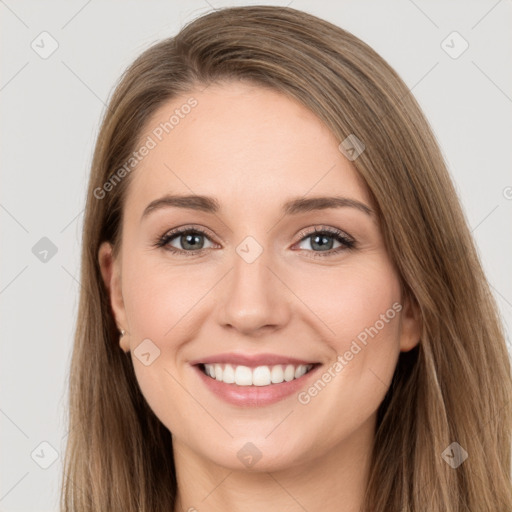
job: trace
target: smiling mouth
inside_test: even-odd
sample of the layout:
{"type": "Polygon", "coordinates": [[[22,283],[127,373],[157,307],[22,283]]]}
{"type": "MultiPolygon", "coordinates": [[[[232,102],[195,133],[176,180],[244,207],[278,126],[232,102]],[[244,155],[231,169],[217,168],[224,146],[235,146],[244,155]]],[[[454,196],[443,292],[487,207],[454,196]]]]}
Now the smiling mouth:
{"type": "Polygon", "coordinates": [[[259,366],[253,368],[241,365],[223,364],[212,363],[214,364],[198,364],[200,370],[206,375],[218,381],[228,384],[233,384],[237,386],[268,386],[288,382],[299,379],[315,368],[318,364],[297,365],[289,364],[285,365],[259,366]]]}

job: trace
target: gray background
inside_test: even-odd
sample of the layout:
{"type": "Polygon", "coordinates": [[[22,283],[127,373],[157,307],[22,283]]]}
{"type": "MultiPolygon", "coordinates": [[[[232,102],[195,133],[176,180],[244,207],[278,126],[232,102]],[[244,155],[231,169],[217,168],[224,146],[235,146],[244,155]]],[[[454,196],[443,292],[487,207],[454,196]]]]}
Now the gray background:
{"type": "MultiPolygon", "coordinates": [[[[66,412],[68,370],[79,293],[80,235],[88,171],[100,117],[114,85],[126,66],[150,44],[176,33],[183,24],[198,15],[226,5],[246,5],[252,2],[193,1],[28,1],[0,0],[2,63],[0,81],[2,159],[1,164],[0,212],[2,246],[0,283],[1,323],[1,349],[0,418],[2,443],[0,491],[0,511],[57,511],[62,458],[67,433],[66,412]],[[45,59],[39,55],[50,50],[54,39],[59,48],[45,59]],[[49,246],[46,236],[57,249],[56,254],[40,252],[49,246]]],[[[286,5],[313,13],[346,29],[367,42],[395,68],[415,95],[432,125],[456,185],[508,332],[512,321],[512,179],[511,170],[512,116],[512,38],[509,25],[512,13],[512,1],[321,1],[295,0],[291,2],[253,2],[286,5]],[[457,59],[452,54],[462,48],[461,41],[449,35],[456,30],[470,45],[457,59]]]]}

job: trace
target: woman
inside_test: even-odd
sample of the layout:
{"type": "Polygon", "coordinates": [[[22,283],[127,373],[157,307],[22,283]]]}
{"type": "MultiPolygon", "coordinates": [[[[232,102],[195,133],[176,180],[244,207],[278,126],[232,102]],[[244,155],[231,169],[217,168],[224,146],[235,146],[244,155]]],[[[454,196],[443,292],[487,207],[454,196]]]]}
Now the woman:
{"type": "Polygon", "coordinates": [[[99,135],[92,166],[84,226],[80,307],[70,378],[70,429],[62,491],[62,510],[157,511],[207,510],[438,511],[511,511],[511,374],[503,331],[462,211],[431,129],[405,84],[382,58],[355,36],[325,21],[291,8],[253,6],[219,10],[191,22],[177,36],[150,47],[127,69],[110,102],[99,135]]]}

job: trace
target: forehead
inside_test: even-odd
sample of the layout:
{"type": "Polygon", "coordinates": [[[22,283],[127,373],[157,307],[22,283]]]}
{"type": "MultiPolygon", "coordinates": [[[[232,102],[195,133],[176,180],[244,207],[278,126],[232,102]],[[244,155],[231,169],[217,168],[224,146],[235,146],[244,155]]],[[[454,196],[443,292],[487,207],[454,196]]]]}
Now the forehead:
{"type": "Polygon", "coordinates": [[[241,82],[229,82],[207,86],[203,91],[198,89],[174,98],[160,107],[148,121],[139,140],[150,148],[134,170],[126,202],[146,203],[165,193],[216,195],[221,201],[242,206],[260,208],[278,200],[281,206],[282,198],[333,193],[350,196],[370,204],[370,197],[363,182],[352,165],[338,149],[339,141],[316,115],[297,101],[275,90],[241,82]]]}

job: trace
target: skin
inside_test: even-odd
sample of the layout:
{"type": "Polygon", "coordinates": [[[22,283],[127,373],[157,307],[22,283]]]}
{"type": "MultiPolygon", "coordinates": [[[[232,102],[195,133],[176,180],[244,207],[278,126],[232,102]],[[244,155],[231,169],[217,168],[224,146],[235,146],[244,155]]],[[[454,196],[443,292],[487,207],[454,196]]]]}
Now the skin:
{"type": "MultiPolygon", "coordinates": [[[[199,103],[140,163],[133,173],[125,200],[120,255],[114,259],[109,243],[102,244],[98,257],[118,327],[128,332],[120,340],[121,350],[130,351],[141,391],[157,416],[172,433],[180,499],[174,511],[252,511],[315,510],[358,512],[367,480],[377,410],[389,387],[400,351],[410,351],[420,340],[418,311],[402,297],[399,278],[387,253],[375,214],[348,207],[281,216],[281,205],[290,198],[339,195],[360,201],[373,210],[370,195],[351,162],[338,149],[339,142],[313,112],[278,92],[241,82],[223,82],[171,100],[153,115],[141,140],[193,95],[199,103]],[[295,394],[271,406],[242,408],[225,403],[205,386],[188,361],[228,351],[244,354],[275,353],[323,363],[319,376],[347,351],[356,337],[396,303],[403,307],[355,356],[308,404],[300,404],[295,394]],[[140,220],[146,205],[167,193],[215,196],[222,207],[216,214],[170,207],[157,210],[140,220]],[[192,256],[174,254],[153,242],[173,228],[192,225],[205,227],[209,235],[198,239],[203,253],[192,256]],[[356,241],[355,247],[325,257],[311,236],[300,236],[300,231],[328,226],[339,229],[356,241]],[[235,249],[249,235],[264,249],[261,255],[249,265],[235,249]],[[133,352],[148,337],[161,353],[148,367],[141,363],[133,352]],[[263,455],[252,468],[244,467],[236,453],[250,441],[263,455]]],[[[184,251],[185,240],[178,235],[169,244],[184,251]]],[[[328,239],[334,249],[342,245],[333,238],[328,239]]]]}

